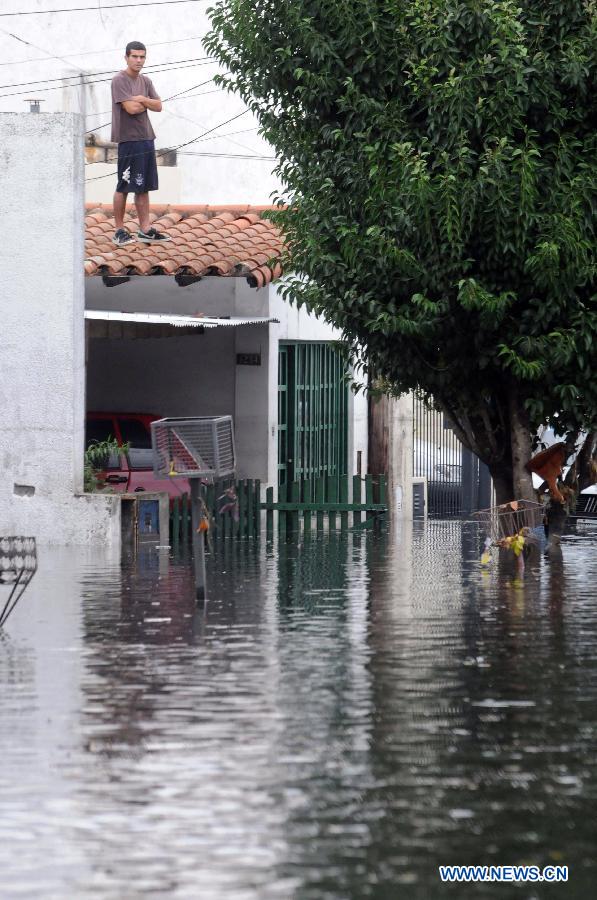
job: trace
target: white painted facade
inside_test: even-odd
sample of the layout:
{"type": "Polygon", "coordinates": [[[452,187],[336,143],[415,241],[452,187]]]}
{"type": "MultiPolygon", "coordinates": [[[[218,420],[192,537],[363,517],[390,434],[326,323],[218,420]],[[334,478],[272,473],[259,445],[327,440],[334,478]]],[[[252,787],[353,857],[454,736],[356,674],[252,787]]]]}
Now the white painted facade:
{"type": "Polygon", "coordinates": [[[395,518],[412,522],[413,514],[413,433],[412,394],[407,394],[397,398],[390,398],[388,404],[389,429],[388,440],[388,483],[391,507],[395,518]]]}
{"type": "Polygon", "coordinates": [[[2,325],[0,360],[0,527],[3,534],[35,535],[40,543],[59,544],[111,543],[119,539],[120,510],[118,501],[111,497],[83,495],[83,453],[85,404],[83,236],[81,118],[68,114],[34,116],[0,113],[0,194],[7,226],[0,245],[0,301],[2,325]],[[43,167],[34,162],[43,158],[43,167]]]}

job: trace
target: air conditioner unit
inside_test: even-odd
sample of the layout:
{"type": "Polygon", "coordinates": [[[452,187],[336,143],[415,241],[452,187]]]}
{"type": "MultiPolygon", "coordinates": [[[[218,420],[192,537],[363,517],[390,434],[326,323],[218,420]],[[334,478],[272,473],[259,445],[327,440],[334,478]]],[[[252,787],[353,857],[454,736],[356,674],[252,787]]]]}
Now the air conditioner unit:
{"type": "Polygon", "coordinates": [[[220,416],[218,417],[164,418],[151,423],[154,473],[157,478],[179,477],[213,480],[234,476],[235,471],[235,448],[232,416],[220,416]]]}

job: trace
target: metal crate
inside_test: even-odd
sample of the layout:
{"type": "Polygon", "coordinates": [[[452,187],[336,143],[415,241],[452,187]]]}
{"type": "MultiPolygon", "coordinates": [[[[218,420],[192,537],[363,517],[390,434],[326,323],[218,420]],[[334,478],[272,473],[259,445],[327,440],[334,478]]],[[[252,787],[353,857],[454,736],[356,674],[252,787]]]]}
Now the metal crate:
{"type": "Polygon", "coordinates": [[[219,417],[165,418],[151,423],[154,473],[157,478],[179,477],[211,479],[218,479],[235,475],[235,449],[232,416],[219,416],[219,417]]]}
{"type": "Polygon", "coordinates": [[[544,517],[544,508],[542,504],[525,500],[514,500],[507,503],[476,512],[473,516],[479,522],[480,526],[494,544],[505,538],[518,534],[523,528],[534,529],[541,525],[544,517]]]}

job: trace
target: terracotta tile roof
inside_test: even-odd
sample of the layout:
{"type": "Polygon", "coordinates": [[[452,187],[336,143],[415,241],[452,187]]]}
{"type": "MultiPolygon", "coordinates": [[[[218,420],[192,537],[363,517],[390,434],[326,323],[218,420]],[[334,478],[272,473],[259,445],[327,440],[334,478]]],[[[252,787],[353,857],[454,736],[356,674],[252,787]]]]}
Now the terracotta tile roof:
{"type": "MultiPolygon", "coordinates": [[[[247,206],[225,207],[166,205],[152,205],[150,215],[152,225],[169,234],[173,241],[160,245],[136,243],[120,248],[111,243],[115,228],[111,205],[87,203],[85,222],[85,274],[90,276],[165,275],[193,277],[210,275],[244,277],[252,287],[262,287],[281,275],[282,269],[277,261],[284,242],[278,228],[260,216],[272,207],[247,206]]],[[[128,211],[124,221],[133,231],[138,227],[136,219],[128,211]]]]}

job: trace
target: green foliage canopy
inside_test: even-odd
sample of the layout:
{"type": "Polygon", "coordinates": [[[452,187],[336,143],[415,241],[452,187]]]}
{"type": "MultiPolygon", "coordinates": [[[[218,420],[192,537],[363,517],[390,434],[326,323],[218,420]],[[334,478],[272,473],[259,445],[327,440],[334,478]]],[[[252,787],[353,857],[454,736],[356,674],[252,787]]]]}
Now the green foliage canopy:
{"type": "Polygon", "coordinates": [[[230,73],[221,82],[240,95],[258,116],[262,132],[278,155],[287,208],[276,213],[289,241],[287,296],[321,314],[341,328],[357,359],[399,391],[420,388],[450,414],[461,436],[493,469],[511,466],[512,407],[531,430],[548,422],[561,431],[597,428],[597,320],[595,211],[597,204],[597,1],[585,0],[220,0],[211,11],[212,29],[205,44],[230,73]]]}

